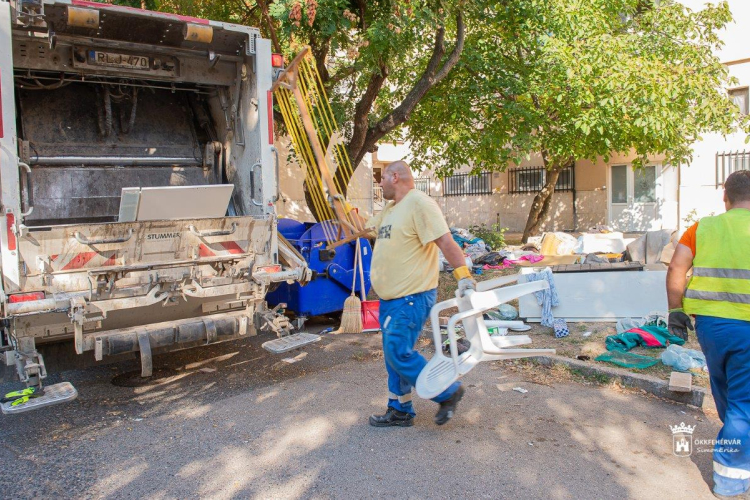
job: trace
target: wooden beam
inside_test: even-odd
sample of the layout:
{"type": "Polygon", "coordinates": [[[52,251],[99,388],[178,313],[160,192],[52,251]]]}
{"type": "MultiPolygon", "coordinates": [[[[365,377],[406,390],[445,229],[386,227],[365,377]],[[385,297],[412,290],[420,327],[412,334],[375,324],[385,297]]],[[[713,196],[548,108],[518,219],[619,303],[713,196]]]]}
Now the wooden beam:
{"type": "Polygon", "coordinates": [[[287,82],[293,86],[296,86],[296,74],[298,70],[298,66],[305,56],[310,50],[310,46],[305,46],[295,57],[279,75],[277,79],[273,84],[270,90],[273,92],[278,89],[282,82],[287,82]]]}
{"type": "Polygon", "coordinates": [[[295,56],[270,89],[274,91],[281,87],[291,91],[295,99],[305,131],[313,151],[319,171],[328,191],[329,202],[334,211],[342,232],[345,236],[350,236],[364,229],[362,223],[356,218],[349,220],[346,200],[341,196],[336,188],[329,164],[333,159],[333,151],[336,146],[336,142],[341,139],[334,133],[329,146],[329,151],[324,152],[313,121],[307,109],[304,97],[297,83],[299,76],[299,66],[311,49],[307,46],[295,56]]]}
{"type": "Polygon", "coordinates": [[[327,187],[330,200],[339,222],[345,229],[348,234],[356,232],[354,228],[348,221],[346,215],[346,208],[344,202],[335,195],[339,194],[335,187],[334,181],[326,162],[326,157],[319,139],[313,122],[307,110],[304,98],[298,86],[294,85],[293,94],[297,103],[304,128],[310,142],[321,176],[327,187]]]}
{"type": "Polygon", "coordinates": [[[338,241],[332,243],[327,245],[325,249],[333,249],[355,240],[362,237],[375,238],[374,230],[371,228],[366,229],[366,230],[358,232],[338,241]]]}

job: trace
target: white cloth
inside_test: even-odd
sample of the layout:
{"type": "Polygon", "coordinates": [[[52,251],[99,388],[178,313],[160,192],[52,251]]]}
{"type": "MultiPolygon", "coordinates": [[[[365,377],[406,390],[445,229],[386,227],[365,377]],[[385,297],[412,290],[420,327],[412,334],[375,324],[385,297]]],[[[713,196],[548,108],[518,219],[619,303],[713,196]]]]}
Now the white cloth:
{"type": "Polygon", "coordinates": [[[555,285],[552,270],[548,267],[539,272],[526,275],[528,282],[534,281],[545,280],[549,283],[549,288],[545,290],[539,291],[534,293],[538,303],[542,307],[541,322],[541,326],[553,327],[554,321],[554,316],[551,311],[552,307],[559,305],[559,296],[555,285]]]}

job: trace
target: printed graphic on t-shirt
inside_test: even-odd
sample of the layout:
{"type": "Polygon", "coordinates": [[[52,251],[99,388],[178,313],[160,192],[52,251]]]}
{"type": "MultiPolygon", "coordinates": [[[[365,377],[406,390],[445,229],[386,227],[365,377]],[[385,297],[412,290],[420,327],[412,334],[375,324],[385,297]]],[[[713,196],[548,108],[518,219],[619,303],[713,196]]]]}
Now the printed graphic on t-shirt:
{"type": "Polygon", "coordinates": [[[391,231],[392,225],[388,224],[390,225],[387,225],[381,226],[379,230],[377,239],[390,239],[391,237],[391,231]]]}

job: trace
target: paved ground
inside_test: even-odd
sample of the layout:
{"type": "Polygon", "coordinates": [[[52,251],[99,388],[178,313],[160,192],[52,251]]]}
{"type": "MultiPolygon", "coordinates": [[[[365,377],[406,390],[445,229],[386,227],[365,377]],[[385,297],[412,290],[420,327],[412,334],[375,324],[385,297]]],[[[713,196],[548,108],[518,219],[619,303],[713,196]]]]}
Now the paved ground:
{"type": "MultiPolygon", "coordinates": [[[[258,338],[181,352],[173,358],[156,357],[156,367],[178,369],[155,385],[137,388],[113,387],[112,376],[137,368],[133,362],[61,373],[59,378],[73,382],[81,393],[77,401],[45,411],[26,414],[25,418],[0,416],[0,490],[6,498],[52,497],[133,498],[380,498],[387,496],[406,498],[710,498],[710,453],[695,453],[689,459],[673,456],[670,426],[684,422],[696,426],[696,438],[713,439],[719,424],[697,410],[632,393],[569,382],[540,385],[498,364],[483,363],[463,379],[469,388],[455,419],[442,428],[432,424],[436,404],[417,400],[418,419],[411,429],[374,429],[366,424],[367,415],[383,410],[385,387],[377,336],[330,336],[307,350],[308,357],[290,366],[262,350],[258,338]],[[528,389],[525,395],[511,389],[518,386],[528,389]],[[208,374],[200,369],[216,368],[208,374]]],[[[17,386],[5,382],[0,388],[3,392],[17,386]]]]}

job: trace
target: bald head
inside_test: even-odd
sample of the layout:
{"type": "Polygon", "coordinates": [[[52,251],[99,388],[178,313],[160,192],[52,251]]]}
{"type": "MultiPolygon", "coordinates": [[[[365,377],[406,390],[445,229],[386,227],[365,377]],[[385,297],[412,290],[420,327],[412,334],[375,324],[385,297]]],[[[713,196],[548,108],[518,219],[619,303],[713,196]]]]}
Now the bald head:
{"type": "Polygon", "coordinates": [[[414,180],[412,172],[409,166],[406,162],[399,160],[391,163],[386,166],[386,172],[393,174],[397,174],[399,182],[403,182],[411,187],[414,187],[414,180]]]}
{"type": "Polygon", "coordinates": [[[411,170],[406,162],[402,161],[397,161],[387,165],[383,171],[381,177],[381,185],[383,189],[383,195],[386,200],[394,200],[396,203],[411,190],[415,187],[414,179],[411,170]]]}

